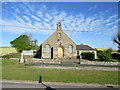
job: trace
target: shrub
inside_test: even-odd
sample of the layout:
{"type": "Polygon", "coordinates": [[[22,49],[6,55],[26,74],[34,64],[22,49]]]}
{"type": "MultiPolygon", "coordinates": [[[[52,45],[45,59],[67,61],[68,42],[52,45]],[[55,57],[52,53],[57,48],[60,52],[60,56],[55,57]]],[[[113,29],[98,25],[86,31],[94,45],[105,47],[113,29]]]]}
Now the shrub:
{"type": "Polygon", "coordinates": [[[82,52],[81,55],[82,55],[82,59],[94,60],[94,53],[88,52],[82,52]]]}
{"type": "Polygon", "coordinates": [[[20,58],[20,53],[9,53],[11,54],[3,55],[2,58],[10,59],[8,58],[20,58]]]}
{"type": "Polygon", "coordinates": [[[98,56],[101,62],[102,61],[112,61],[112,58],[110,52],[108,54],[108,51],[100,51],[98,52],[98,56]]]}
{"type": "Polygon", "coordinates": [[[3,55],[2,58],[6,58],[7,59],[12,58],[11,55],[3,55]]]}
{"type": "Polygon", "coordinates": [[[114,53],[113,55],[112,53],[112,58],[120,61],[120,54],[116,53],[114,53]]]}

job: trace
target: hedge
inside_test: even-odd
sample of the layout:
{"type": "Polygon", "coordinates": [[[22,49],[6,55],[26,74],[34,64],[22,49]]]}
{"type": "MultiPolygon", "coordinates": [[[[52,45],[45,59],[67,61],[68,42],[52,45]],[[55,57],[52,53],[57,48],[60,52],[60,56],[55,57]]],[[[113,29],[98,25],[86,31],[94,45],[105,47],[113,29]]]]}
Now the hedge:
{"type": "Polygon", "coordinates": [[[82,59],[87,59],[92,61],[93,59],[94,61],[94,53],[88,52],[83,52],[81,53],[82,59]]]}

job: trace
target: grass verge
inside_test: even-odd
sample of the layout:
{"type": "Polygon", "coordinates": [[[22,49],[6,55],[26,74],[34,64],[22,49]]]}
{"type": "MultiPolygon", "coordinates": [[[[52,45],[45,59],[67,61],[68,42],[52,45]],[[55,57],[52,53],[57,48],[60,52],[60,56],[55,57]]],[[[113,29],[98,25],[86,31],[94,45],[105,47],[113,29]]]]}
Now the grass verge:
{"type": "Polygon", "coordinates": [[[118,82],[118,72],[116,71],[105,71],[89,70],[70,70],[54,69],[46,69],[30,68],[26,68],[24,64],[20,64],[19,62],[10,60],[3,59],[2,62],[2,79],[13,80],[25,80],[38,81],[39,79],[40,74],[43,78],[42,80],[48,82],[63,82],[70,83],[68,82],[77,83],[90,83],[107,84],[116,84],[117,86],[118,82]]]}

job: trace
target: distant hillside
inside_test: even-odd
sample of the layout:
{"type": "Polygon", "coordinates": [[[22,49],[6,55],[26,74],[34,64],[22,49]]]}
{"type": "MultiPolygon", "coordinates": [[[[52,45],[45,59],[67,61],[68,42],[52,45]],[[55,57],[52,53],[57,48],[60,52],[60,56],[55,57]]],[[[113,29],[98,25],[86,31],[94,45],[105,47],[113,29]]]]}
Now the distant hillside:
{"type": "Polygon", "coordinates": [[[0,47],[0,56],[12,53],[17,53],[16,49],[12,47],[0,47]]]}
{"type": "MultiPolygon", "coordinates": [[[[108,49],[99,48],[95,48],[98,50],[103,50],[101,51],[106,50],[108,49]]],[[[118,51],[118,49],[111,49],[114,51],[118,51]]]]}

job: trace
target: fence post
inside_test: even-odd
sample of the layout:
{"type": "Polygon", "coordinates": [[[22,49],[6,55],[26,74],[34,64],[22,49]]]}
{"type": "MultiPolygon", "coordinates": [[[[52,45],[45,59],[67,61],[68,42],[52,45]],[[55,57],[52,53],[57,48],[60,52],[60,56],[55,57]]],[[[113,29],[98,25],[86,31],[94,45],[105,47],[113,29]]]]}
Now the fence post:
{"type": "Polygon", "coordinates": [[[40,74],[39,83],[42,83],[42,76],[40,74]]]}

